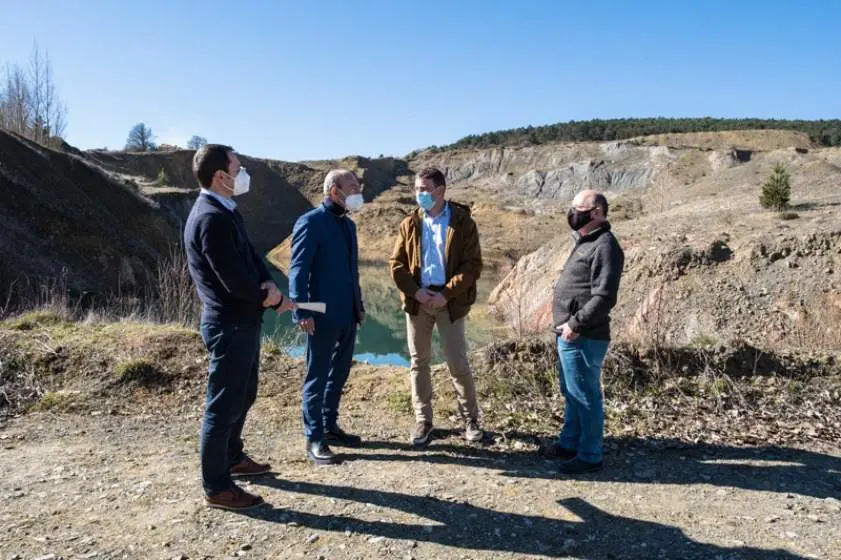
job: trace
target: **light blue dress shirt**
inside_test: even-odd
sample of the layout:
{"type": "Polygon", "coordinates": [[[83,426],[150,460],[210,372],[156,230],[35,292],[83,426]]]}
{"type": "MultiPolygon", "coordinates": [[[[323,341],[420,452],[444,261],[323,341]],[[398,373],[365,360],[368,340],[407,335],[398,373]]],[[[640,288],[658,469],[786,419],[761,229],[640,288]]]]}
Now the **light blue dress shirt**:
{"type": "Polygon", "coordinates": [[[446,285],[445,252],[446,235],[450,219],[450,206],[446,202],[443,211],[436,217],[432,217],[424,210],[422,241],[422,257],[421,282],[423,288],[432,285],[446,285]]]}
{"type": "Polygon", "coordinates": [[[232,198],[228,198],[224,197],[213,191],[203,187],[202,186],[201,191],[202,194],[215,198],[218,201],[227,209],[232,212],[237,208],[237,204],[232,198]]]}

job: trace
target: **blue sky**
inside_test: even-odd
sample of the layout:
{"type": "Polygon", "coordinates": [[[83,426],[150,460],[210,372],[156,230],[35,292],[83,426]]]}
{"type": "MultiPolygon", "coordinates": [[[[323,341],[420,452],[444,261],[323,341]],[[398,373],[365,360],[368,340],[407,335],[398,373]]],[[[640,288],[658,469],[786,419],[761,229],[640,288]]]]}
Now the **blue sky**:
{"type": "Polygon", "coordinates": [[[146,0],[137,3],[112,0],[0,0],[0,63],[25,63],[35,40],[49,52],[60,95],[69,108],[68,142],[82,148],[121,148],[132,125],[142,121],[152,128],[158,142],[183,143],[194,133],[231,145],[244,154],[288,160],[330,158],[353,154],[402,156],[413,149],[450,143],[467,134],[514,127],[593,118],[665,116],[701,116],[787,118],[841,118],[841,2],[829,1],[535,1],[289,1],[146,0]]]}

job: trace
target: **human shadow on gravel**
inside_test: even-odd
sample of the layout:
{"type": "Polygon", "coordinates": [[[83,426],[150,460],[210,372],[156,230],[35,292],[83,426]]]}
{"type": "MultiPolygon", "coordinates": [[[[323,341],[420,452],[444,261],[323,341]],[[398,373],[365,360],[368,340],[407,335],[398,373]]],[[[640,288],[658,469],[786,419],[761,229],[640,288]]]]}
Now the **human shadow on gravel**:
{"type": "Polygon", "coordinates": [[[368,521],[345,515],[322,515],[267,506],[241,513],[256,519],[281,523],[293,523],[315,530],[343,532],[347,531],[405,541],[426,542],[475,551],[495,551],[556,557],[569,556],[585,559],[612,559],[665,557],[672,558],[725,558],[800,559],[804,557],[781,549],[767,550],[744,546],[732,548],[694,541],[677,527],[610,514],[579,498],[559,499],[558,515],[570,520],[500,512],[466,503],[385,491],[264,478],[255,483],[293,494],[303,494],[367,504],[401,511],[427,520],[432,523],[403,523],[380,521],[368,521]]]}
{"type": "MultiPolygon", "coordinates": [[[[634,438],[605,438],[605,448],[611,450],[605,456],[605,469],[600,473],[575,477],[580,480],[648,484],[702,484],[822,498],[841,498],[841,458],[821,453],[788,447],[771,446],[741,447],[700,443],[695,444],[672,440],[650,440],[634,438]]],[[[499,470],[502,476],[529,478],[559,479],[563,476],[555,468],[556,462],[532,452],[450,443],[438,439],[424,449],[415,450],[407,443],[366,441],[365,450],[405,451],[405,453],[381,453],[366,451],[342,453],[343,460],[411,462],[415,461],[499,470]]],[[[538,438],[519,433],[516,438],[526,443],[536,443],[538,438]]]]}

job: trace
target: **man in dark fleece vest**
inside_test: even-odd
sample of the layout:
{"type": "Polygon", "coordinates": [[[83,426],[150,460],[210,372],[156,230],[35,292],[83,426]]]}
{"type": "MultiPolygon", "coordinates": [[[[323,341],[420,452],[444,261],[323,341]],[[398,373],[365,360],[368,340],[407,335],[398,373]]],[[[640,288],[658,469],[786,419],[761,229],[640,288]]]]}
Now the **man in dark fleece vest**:
{"type": "Polygon", "coordinates": [[[610,322],[610,310],[615,306],[624,262],[624,254],[607,221],[608,203],[603,194],[593,190],[585,190],[576,195],[567,216],[568,224],[573,231],[574,245],[555,286],[553,306],[553,330],[556,335],[560,367],[560,382],[565,401],[564,424],[558,439],[551,448],[551,455],[564,460],[560,466],[561,472],[568,474],[594,472],[602,469],[602,447],[604,418],[601,382],[601,370],[611,337],[610,322]]]}
{"type": "Polygon", "coordinates": [[[246,416],[257,395],[261,328],[263,312],[269,306],[281,313],[295,307],[291,300],[283,297],[273,282],[266,267],[249,242],[244,223],[233,197],[248,192],[250,180],[232,148],[228,146],[209,144],[196,151],[193,162],[193,171],[201,187],[186,224],[184,238],[189,270],[202,304],[200,332],[209,353],[209,376],[200,447],[202,482],[208,506],[234,510],[248,509],[263,504],[263,498],[247,492],[234,484],[232,477],[262,474],[270,471],[270,465],[257,463],[244,453],[241,435],[246,416]]]}

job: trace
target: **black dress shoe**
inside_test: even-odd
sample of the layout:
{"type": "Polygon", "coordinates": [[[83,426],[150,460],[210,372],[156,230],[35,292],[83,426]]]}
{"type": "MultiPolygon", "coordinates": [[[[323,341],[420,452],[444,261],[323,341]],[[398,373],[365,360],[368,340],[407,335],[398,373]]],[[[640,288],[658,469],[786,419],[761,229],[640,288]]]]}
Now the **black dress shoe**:
{"type": "Polygon", "coordinates": [[[325,441],[335,445],[351,447],[359,447],[362,441],[360,436],[347,433],[338,426],[335,426],[329,429],[325,429],[325,441]]]}
{"type": "Polygon", "coordinates": [[[541,450],[540,454],[545,457],[551,459],[569,460],[575,458],[577,454],[577,450],[561,447],[557,442],[553,442],[552,444],[542,449],[541,450]]]}
{"type": "Polygon", "coordinates": [[[320,441],[318,442],[308,442],[307,447],[307,458],[311,461],[318,465],[326,465],[335,464],[339,462],[335,455],[324,441],[320,441]]]}
{"type": "Polygon", "coordinates": [[[559,468],[559,473],[574,475],[600,472],[604,466],[602,460],[596,463],[584,461],[574,457],[573,459],[560,463],[559,468]]]}

